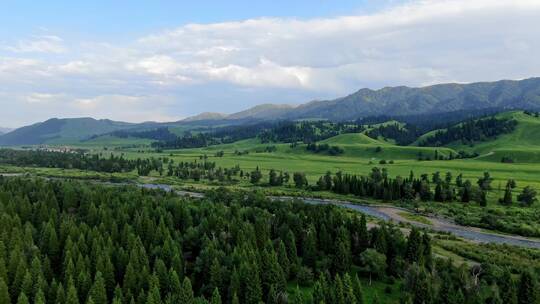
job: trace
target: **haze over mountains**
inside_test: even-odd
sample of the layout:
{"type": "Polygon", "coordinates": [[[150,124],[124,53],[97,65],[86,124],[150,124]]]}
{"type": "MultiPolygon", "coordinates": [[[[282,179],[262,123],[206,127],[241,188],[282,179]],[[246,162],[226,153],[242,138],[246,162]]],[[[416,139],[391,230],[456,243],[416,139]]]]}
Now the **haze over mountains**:
{"type": "Polygon", "coordinates": [[[413,88],[402,86],[385,88],[377,90],[363,89],[342,98],[324,101],[314,101],[297,106],[272,104],[264,104],[233,114],[224,114],[207,112],[175,122],[165,123],[148,122],[137,124],[87,118],[63,119],[52,119],[21,128],[0,136],[0,145],[22,145],[52,143],[62,143],[125,129],[144,129],[173,126],[193,126],[237,124],[265,120],[326,119],[339,121],[379,115],[390,115],[394,116],[439,113],[463,110],[476,110],[496,108],[505,109],[540,109],[540,78],[531,78],[519,81],[505,80],[494,82],[483,82],[467,84],[442,84],[418,88],[413,88]]]}
{"type": "Polygon", "coordinates": [[[469,109],[473,110],[491,108],[514,108],[523,109],[540,107],[540,78],[531,78],[520,81],[504,80],[494,82],[483,82],[467,84],[442,84],[418,88],[412,88],[404,86],[388,87],[379,90],[363,89],[344,97],[333,100],[321,101],[313,101],[299,106],[263,104],[241,112],[228,115],[224,114],[218,114],[190,117],[188,121],[219,119],[231,120],[252,118],[259,119],[306,119],[315,118],[335,120],[347,120],[376,115],[410,115],[456,111],[469,109]]]}
{"type": "Polygon", "coordinates": [[[7,133],[11,131],[13,130],[10,128],[8,128],[0,127],[0,135],[7,133]]]}

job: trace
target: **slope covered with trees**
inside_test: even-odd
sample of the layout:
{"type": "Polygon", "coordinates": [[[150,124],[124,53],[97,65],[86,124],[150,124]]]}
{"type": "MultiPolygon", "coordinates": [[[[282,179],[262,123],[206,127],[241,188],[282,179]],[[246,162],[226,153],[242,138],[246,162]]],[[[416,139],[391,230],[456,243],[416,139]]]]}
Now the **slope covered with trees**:
{"type": "Polygon", "coordinates": [[[96,134],[101,134],[121,129],[130,128],[132,124],[107,120],[98,120],[90,118],[58,119],[54,118],[43,122],[19,128],[1,136],[0,137],[0,145],[31,145],[49,143],[55,143],[76,142],[96,134]]]}
{"type": "Polygon", "coordinates": [[[420,140],[419,145],[424,146],[442,146],[458,141],[465,145],[488,140],[496,138],[497,136],[510,133],[514,131],[518,123],[516,120],[510,119],[501,119],[494,117],[489,118],[466,121],[460,124],[439,130],[428,136],[426,136],[420,140]]]}

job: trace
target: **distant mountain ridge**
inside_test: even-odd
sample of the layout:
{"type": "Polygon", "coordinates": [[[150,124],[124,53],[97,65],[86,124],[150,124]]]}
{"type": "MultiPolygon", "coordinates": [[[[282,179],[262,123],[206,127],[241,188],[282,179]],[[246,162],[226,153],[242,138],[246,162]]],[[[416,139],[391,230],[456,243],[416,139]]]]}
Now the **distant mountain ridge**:
{"type": "Polygon", "coordinates": [[[46,121],[19,128],[1,136],[0,137],[0,145],[31,145],[49,143],[55,143],[60,144],[66,142],[83,139],[84,137],[88,137],[95,134],[101,134],[111,132],[116,130],[125,129],[135,125],[134,124],[114,121],[106,119],[98,120],[91,118],[73,118],[63,119],[53,118],[46,121]]]}
{"type": "Polygon", "coordinates": [[[509,109],[540,109],[540,78],[530,78],[523,80],[504,80],[493,82],[481,82],[466,84],[448,83],[416,88],[403,86],[387,87],[377,90],[364,88],[350,95],[332,100],[314,101],[297,106],[266,104],[260,105],[241,112],[221,116],[217,119],[231,120],[240,119],[261,119],[265,120],[286,119],[312,119],[351,120],[371,116],[383,115],[398,116],[439,113],[463,110],[476,110],[492,108],[509,109]]]}
{"type": "Polygon", "coordinates": [[[0,127],[0,135],[5,134],[13,130],[14,129],[8,128],[0,127]]]}
{"type": "Polygon", "coordinates": [[[163,123],[148,122],[137,124],[87,118],[65,119],[54,119],[21,128],[0,136],[0,145],[24,145],[50,143],[62,143],[120,130],[131,129],[143,130],[152,128],[181,126],[187,128],[223,125],[237,125],[261,121],[276,120],[323,119],[338,121],[354,120],[371,116],[400,116],[444,113],[458,111],[474,111],[486,109],[499,109],[503,110],[520,109],[540,109],[540,77],[521,80],[504,80],[493,82],[481,82],[466,84],[441,84],[417,88],[403,86],[387,87],[378,90],[362,89],[345,97],[323,101],[314,101],[297,106],[274,104],[263,104],[232,114],[226,114],[207,112],[175,122],[163,123]]]}
{"type": "Polygon", "coordinates": [[[225,119],[227,116],[227,114],[210,112],[203,112],[203,113],[193,116],[184,119],[181,121],[188,122],[198,121],[209,120],[214,120],[225,119]]]}
{"type": "Polygon", "coordinates": [[[279,119],[281,115],[285,114],[289,111],[295,108],[294,106],[285,104],[261,104],[245,110],[238,112],[230,114],[217,113],[209,112],[204,112],[200,114],[183,119],[182,122],[206,121],[207,120],[231,120],[254,119],[259,119],[263,120],[272,119],[279,119]]]}
{"type": "Polygon", "coordinates": [[[387,87],[379,90],[363,89],[345,97],[333,100],[312,102],[299,106],[287,114],[287,118],[297,119],[302,118],[318,118],[336,120],[347,120],[376,115],[413,115],[429,113],[439,113],[462,110],[475,110],[489,108],[514,109],[535,109],[540,108],[540,78],[531,78],[526,80],[516,81],[505,80],[494,82],[485,82],[466,84],[442,84],[418,88],[411,88],[403,86],[395,87],[387,87]]]}

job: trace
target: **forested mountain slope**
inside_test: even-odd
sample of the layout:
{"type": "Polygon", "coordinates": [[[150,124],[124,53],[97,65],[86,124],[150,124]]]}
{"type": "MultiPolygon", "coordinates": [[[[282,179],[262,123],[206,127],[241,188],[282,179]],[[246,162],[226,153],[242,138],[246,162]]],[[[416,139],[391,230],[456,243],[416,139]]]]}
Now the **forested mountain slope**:
{"type": "Polygon", "coordinates": [[[242,111],[227,115],[212,113],[205,113],[180,121],[165,123],[157,123],[153,122],[134,124],[87,118],[67,119],[53,119],[18,129],[0,137],[0,145],[12,145],[73,142],[94,135],[100,135],[117,130],[126,129],[146,130],[165,127],[186,130],[203,127],[212,127],[255,124],[264,121],[275,121],[315,119],[337,121],[352,121],[368,117],[385,115],[394,119],[400,117],[421,120],[423,115],[438,115],[443,118],[445,113],[455,113],[460,117],[465,117],[467,113],[479,113],[483,111],[502,111],[512,109],[540,109],[540,77],[516,81],[504,80],[500,81],[466,84],[442,84],[418,88],[412,88],[403,86],[382,88],[378,90],[362,89],[348,96],[332,100],[312,102],[295,107],[287,105],[264,104],[242,111]]]}
{"type": "Polygon", "coordinates": [[[105,133],[130,127],[132,124],[123,122],[119,122],[108,120],[98,120],[91,118],[84,118],[62,119],[53,118],[46,121],[17,129],[0,137],[0,145],[24,145],[50,143],[61,143],[78,141],[95,134],[105,133]]]}

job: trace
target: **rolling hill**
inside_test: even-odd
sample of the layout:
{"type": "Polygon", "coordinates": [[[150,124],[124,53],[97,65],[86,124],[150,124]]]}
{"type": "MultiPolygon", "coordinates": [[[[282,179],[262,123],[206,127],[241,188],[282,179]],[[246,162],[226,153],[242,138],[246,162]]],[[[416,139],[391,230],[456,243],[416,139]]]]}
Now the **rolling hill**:
{"type": "MultiPolygon", "coordinates": [[[[500,119],[512,119],[518,122],[514,131],[508,134],[504,134],[489,140],[466,145],[460,142],[451,142],[445,146],[458,150],[462,150],[481,154],[477,159],[489,161],[501,162],[502,158],[506,157],[518,163],[535,163],[540,162],[540,118],[526,114],[521,111],[510,111],[501,113],[494,116],[500,119]]],[[[412,145],[416,145],[424,139],[436,133],[439,130],[434,130],[423,135],[412,145]]]]}
{"type": "Polygon", "coordinates": [[[419,154],[426,156],[433,156],[436,150],[439,155],[446,156],[452,154],[457,155],[456,151],[450,148],[444,147],[426,147],[404,146],[399,146],[386,141],[373,139],[362,133],[350,133],[335,136],[322,141],[319,143],[338,146],[344,149],[344,156],[367,158],[374,160],[388,160],[417,159],[419,154]]]}

